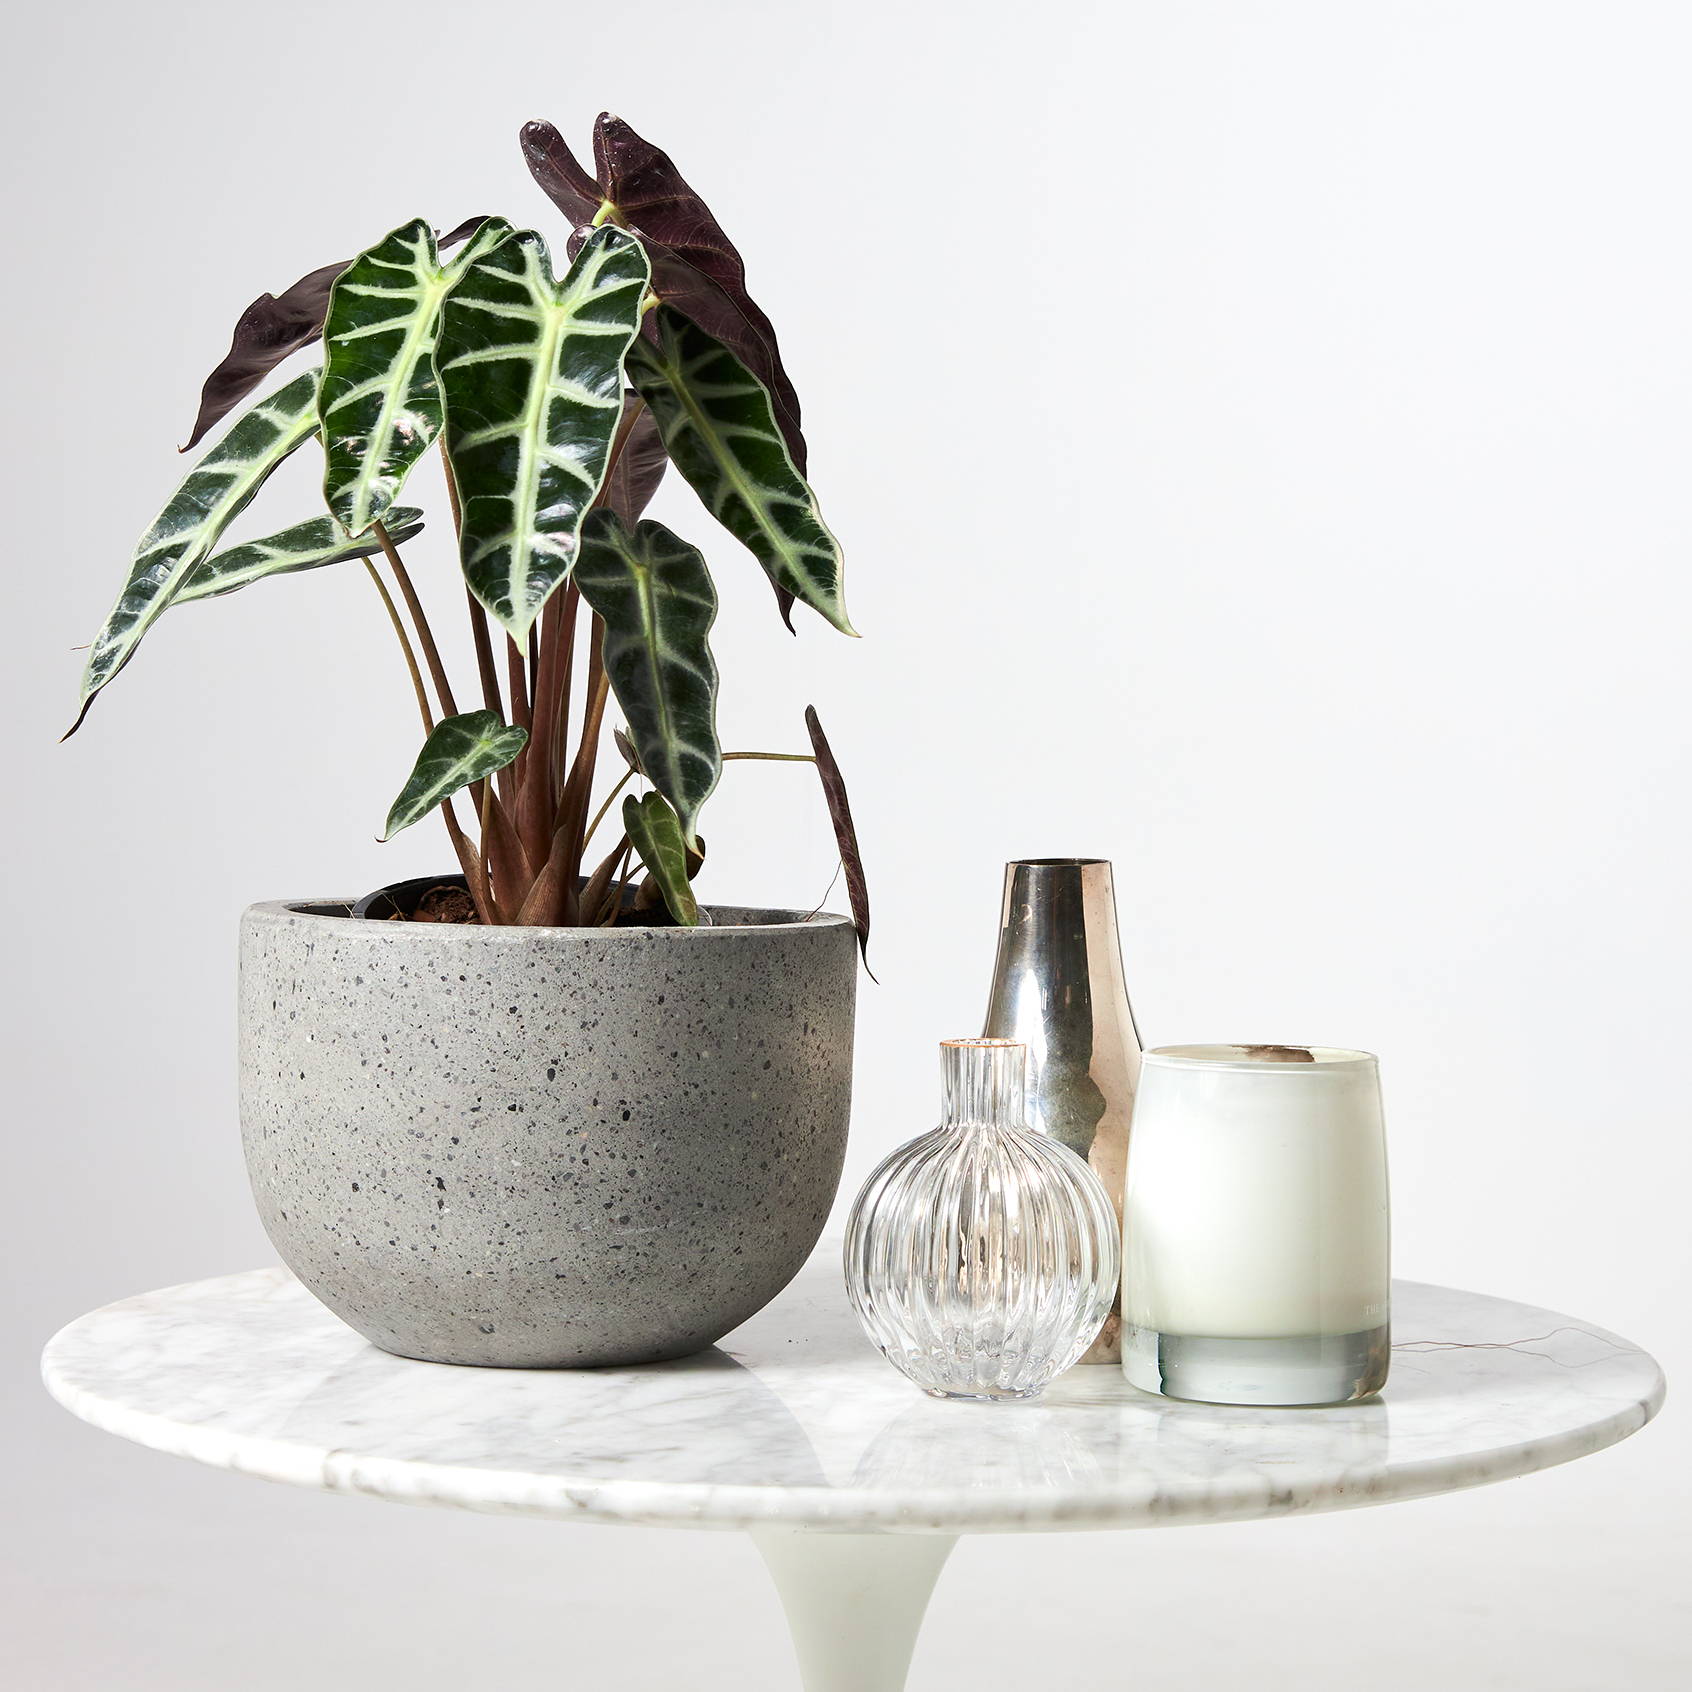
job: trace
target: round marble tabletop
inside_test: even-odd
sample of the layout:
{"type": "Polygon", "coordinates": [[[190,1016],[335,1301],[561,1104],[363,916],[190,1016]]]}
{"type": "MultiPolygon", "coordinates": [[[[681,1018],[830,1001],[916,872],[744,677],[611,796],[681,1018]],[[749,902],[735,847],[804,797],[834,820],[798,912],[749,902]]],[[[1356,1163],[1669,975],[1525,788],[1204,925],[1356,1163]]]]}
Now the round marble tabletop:
{"type": "Polygon", "coordinates": [[[694,1527],[933,1533],[1098,1529],[1254,1518],[1389,1502],[1513,1477],[1600,1450],[1640,1428],[1660,1405],[1664,1382],[1652,1358],[1623,1340],[1575,1319],[1491,1297],[1405,1282],[1395,1288],[1393,1375],[1380,1400],[1335,1409],[1264,1410],[1177,1403],[1131,1389],[1114,1366],[1077,1367],[1033,1404],[935,1402],[905,1381],[865,1342],[847,1306],[834,1252],[825,1247],[790,1289],[716,1348],[690,1360],[633,1368],[546,1372],[483,1370],[399,1360],[369,1346],[276,1267],[127,1298],[69,1324],[48,1345],[43,1364],[47,1387],[66,1408],[99,1427],[158,1450],[275,1481],[402,1502],[556,1518],[694,1527]]]}

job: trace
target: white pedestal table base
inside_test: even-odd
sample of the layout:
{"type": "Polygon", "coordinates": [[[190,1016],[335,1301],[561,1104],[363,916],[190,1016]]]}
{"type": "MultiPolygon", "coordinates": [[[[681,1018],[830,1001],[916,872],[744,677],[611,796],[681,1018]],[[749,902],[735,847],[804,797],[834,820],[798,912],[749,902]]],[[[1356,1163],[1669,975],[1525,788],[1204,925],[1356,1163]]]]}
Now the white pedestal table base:
{"type": "Polygon", "coordinates": [[[772,1575],[785,1611],[798,1660],[804,1692],[902,1692],[919,1633],[935,1583],[957,1540],[950,1535],[837,1534],[762,1528],[750,1532],[772,1575]]]}

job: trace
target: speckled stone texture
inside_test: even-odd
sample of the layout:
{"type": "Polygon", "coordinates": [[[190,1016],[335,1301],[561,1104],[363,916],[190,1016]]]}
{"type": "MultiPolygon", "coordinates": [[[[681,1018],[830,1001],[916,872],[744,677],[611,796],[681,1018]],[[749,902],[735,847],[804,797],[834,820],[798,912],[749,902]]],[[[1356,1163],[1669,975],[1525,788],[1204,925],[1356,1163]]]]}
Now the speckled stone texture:
{"type": "Polygon", "coordinates": [[[264,1227],[290,1270],[337,1315],[385,1351],[432,1361],[508,1367],[569,1367],[664,1360],[701,1350],[759,1310],[795,1275],[816,1241],[837,1190],[848,1127],[856,973],[855,934],[845,917],[713,907],[713,928],[599,930],[504,928],[351,920],[339,900],[254,905],[241,927],[241,1119],[249,1173],[264,1227]]]}

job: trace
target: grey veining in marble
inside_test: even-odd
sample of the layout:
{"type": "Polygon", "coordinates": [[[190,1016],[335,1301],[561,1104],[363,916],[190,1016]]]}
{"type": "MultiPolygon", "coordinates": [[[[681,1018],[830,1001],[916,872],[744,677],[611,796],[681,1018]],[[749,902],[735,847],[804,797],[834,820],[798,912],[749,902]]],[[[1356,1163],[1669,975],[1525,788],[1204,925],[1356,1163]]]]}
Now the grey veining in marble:
{"type": "Polygon", "coordinates": [[[278,1267],[125,1299],[73,1322],[49,1343],[42,1367],[51,1392],[85,1421],[155,1449],[276,1481],[403,1502],[556,1518],[718,1528],[778,1525],[824,1530],[933,1532],[1044,1531],[1246,1519],[1381,1503],[1498,1481],[1596,1452],[1638,1430],[1661,1404],[1663,1377],[1648,1354],[1584,1322],[1503,1300],[1411,1283],[1396,1285],[1393,1378],[1380,1401],[1324,1410],[1251,1410],[1166,1401],[1129,1388],[1114,1365],[1080,1366],[1031,1405],[942,1403],[923,1396],[874,1353],[848,1310],[834,1251],[825,1246],[783,1296],[711,1351],[675,1363],[569,1372],[494,1372],[401,1360],[363,1343],[278,1267]]]}

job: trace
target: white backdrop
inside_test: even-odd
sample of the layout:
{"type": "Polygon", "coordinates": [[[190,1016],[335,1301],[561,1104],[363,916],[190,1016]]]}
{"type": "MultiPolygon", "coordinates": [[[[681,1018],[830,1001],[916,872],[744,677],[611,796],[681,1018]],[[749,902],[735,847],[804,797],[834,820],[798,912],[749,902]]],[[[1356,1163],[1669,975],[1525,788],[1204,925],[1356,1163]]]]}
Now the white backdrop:
{"type": "MultiPolygon", "coordinates": [[[[1668,0],[1129,4],[707,3],[148,5],[62,0],[13,24],[8,143],[5,663],[11,768],[4,991],[11,1106],[5,1277],[13,1685],[46,1692],[595,1684],[646,1692],[791,1684],[773,1598],[740,1540],[453,1518],[268,1489],[120,1446],[50,1407],[32,1380],[39,1341],[89,1304],[270,1258],[248,1205],[233,1122],[233,922],[253,898],[351,892],[448,862],[430,826],[381,849],[371,837],[416,748],[404,676],[357,569],[280,582],[166,619],[75,741],[60,748],[79,660],[175,471],[201,381],[243,303],[421,213],[445,225],[490,210],[557,228],[514,143],[521,119],[549,115],[581,143],[602,104],[667,145],[740,243],[806,404],[816,486],[847,548],[856,644],[809,620],[790,641],[753,566],[675,491],[658,508],[718,561],[726,741],[796,747],[814,699],[851,779],[877,910],[848,1183],[933,1118],[936,1040],[979,1026],[1004,858],[1096,852],[1116,861],[1129,977],[1148,1040],[1317,1040],[1381,1053],[1394,1142],[1399,1272],[1569,1309],[1687,1361],[1687,616],[1692,527],[1691,13],[1668,0]]],[[[1676,1411],[1620,1450],[1505,1488],[1349,1516],[1144,1535],[966,1542],[941,1587],[913,1683],[929,1692],[1048,1678],[1189,1692],[1248,1674],[1262,1687],[1669,1689],[1686,1678],[1688,1437],[1676,1411]]],[[[708,814],[713,898],[814,903],[833,869],[826,824],[803,767],[735,766],[708,814]]],[[[413,549],[439,592],[449,567],[441,530],[413,549]]]]}

